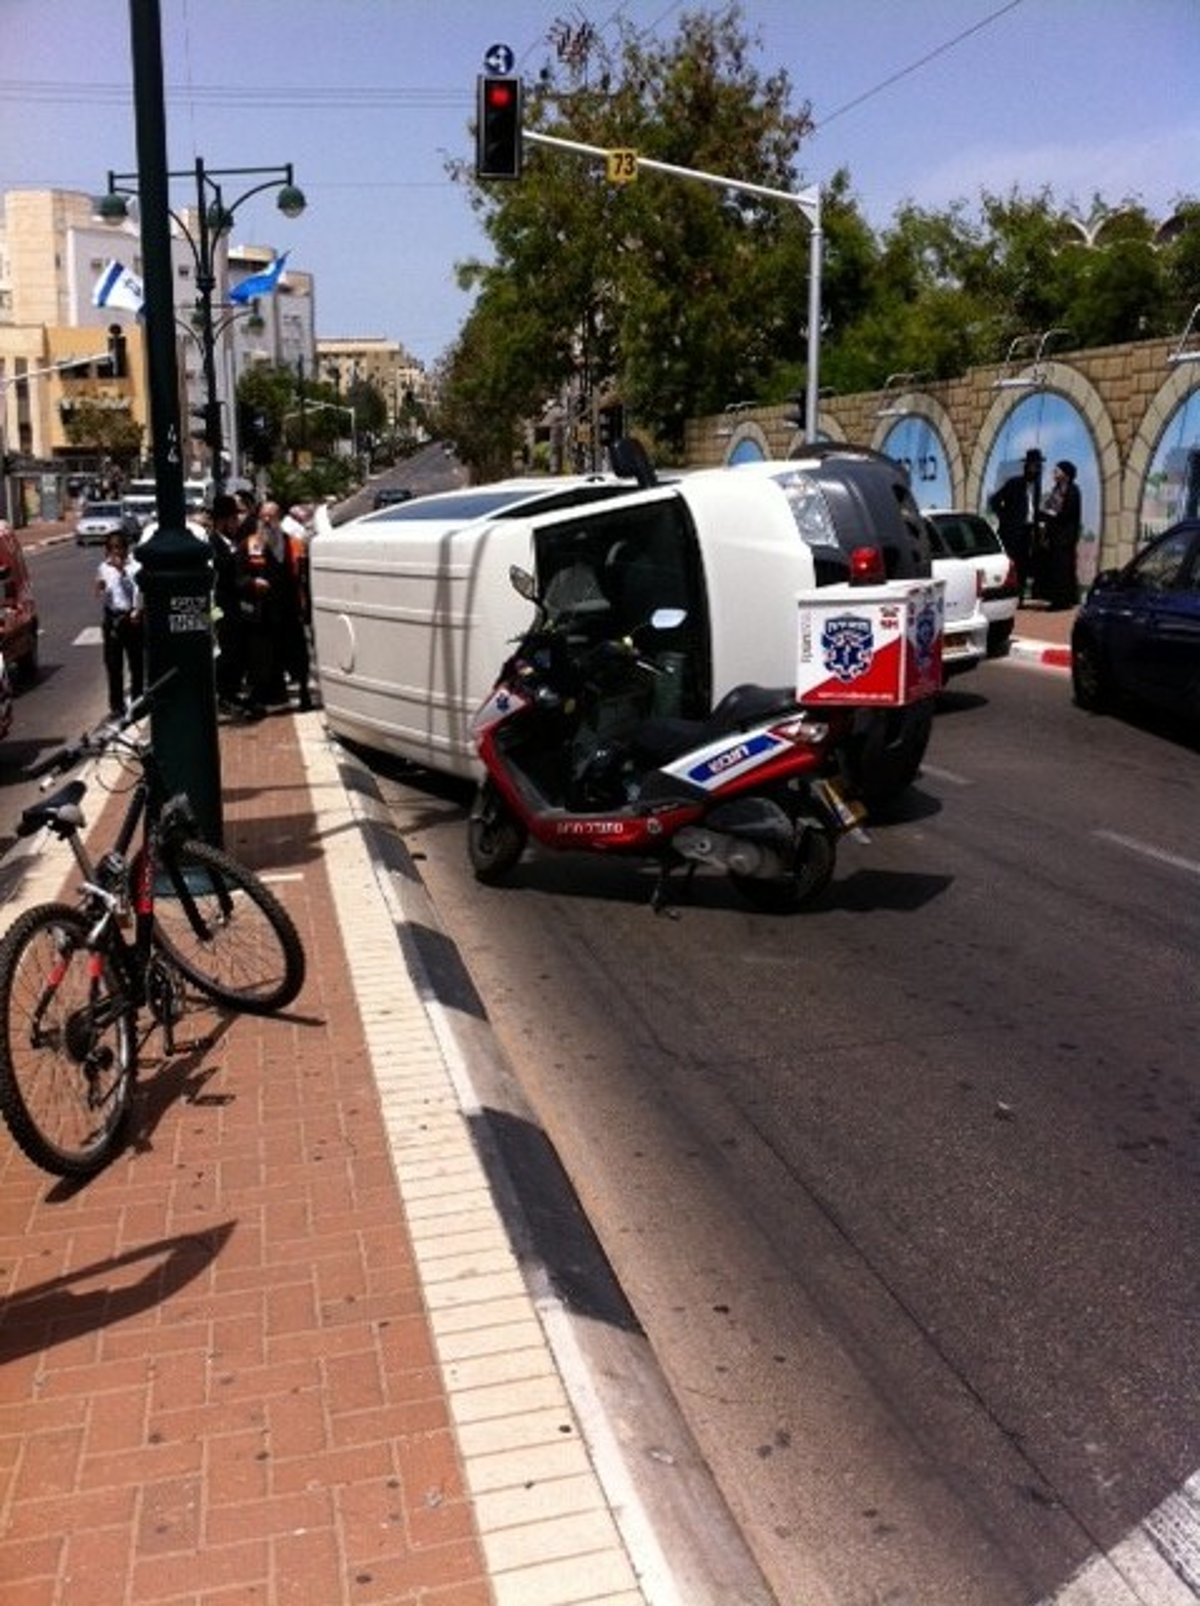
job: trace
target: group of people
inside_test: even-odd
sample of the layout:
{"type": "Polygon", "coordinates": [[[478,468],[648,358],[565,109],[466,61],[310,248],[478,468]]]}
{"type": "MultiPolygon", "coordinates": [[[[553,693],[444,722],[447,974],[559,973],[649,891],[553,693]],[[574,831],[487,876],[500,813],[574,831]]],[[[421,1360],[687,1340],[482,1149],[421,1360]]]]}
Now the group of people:
{"type": "Polygon", "coordinates": [[[1049,610],[1071,609],[1078,603],[1077,553],[1081,530],[1082,512],[1076,465],[1065,458],[1055,464],[1052,487],[1043,498],[1041,487],[1044,455],[1035,447],[1025,453],[1022,474],[1010,477],[989,497],[988,508],[997,517],[999,537],[1017,569],[1020,603],[1028,596],[1045,602],[1049,610]]]}
{"type": "Polygon", "coordinates": [[[214,566],[214,596],[218,653],[216,673],[218,707],[221,712],[261,718],[268,708],[288,701],[288,681],[295,687],[300,711],[311,709],[309,635],[311,613],[308,583],[308,510],[297,506],[284,516],[278,504],[268,500],[256,506],[248,492],[214,496],[210,532],[214,566]]]}
{"type": "MultiPolygon", "coordinates": [[[[310,510],[296,505],[285,516],[275,501],[257,502],[248,492],[218,493],[209,512],[188,521],[195,533],[209,540],[213,570],[214,633],[217,650],[215,675],[218,712],[230,716],[256,719],[289,701],[289,682],[301,711],[311,709],[309,633],[311,622],[307,550],[310,510]]],[[[143,608],[136,555],[123,534],[110,535],[95,581],[95,592],[102,604],[102,639],[110,713],[119,716],[143,691],[145,655],[143,608]]]]}

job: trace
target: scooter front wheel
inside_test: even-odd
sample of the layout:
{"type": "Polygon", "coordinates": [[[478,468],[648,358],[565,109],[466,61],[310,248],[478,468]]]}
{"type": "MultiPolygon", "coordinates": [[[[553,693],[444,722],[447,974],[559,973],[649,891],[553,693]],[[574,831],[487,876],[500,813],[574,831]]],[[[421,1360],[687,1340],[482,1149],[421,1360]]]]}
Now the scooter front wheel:
{"type": "Polygon", "coordinates": [[[740,894],[757,909],[767,913],[784,914],[793,913],[815,901],[828,886],[834,874],[837,852],[835,835],[825,827],[813,826],[806,830],[797,849],[792,873],[782,878],[758,878],[730,871],[730,879],[740,894]]]}
{"type": "Polygon", "coordinates": [[[468,823],[468,854],[476,879],[485,884],[497,884],[507,876],[521,857],[527,838],[525,827],[515,819],[490,783],[483,784],[468,823]]]}

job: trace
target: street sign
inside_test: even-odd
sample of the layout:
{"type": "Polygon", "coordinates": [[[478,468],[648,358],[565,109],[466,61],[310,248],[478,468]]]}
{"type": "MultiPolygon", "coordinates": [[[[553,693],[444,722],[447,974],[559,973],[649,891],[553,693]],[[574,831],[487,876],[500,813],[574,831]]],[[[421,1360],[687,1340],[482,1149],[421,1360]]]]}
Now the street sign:
{"type": "Polygon", "coordinates": [[[609,182],[617,184],[627,184],[635,181],[638,175],[638,162],[636,149],[628,148],[612,148],[607,151],[606,158],[607,178],[609,182]]]}
{"type": "Polygon", "coordinates": [[[503,42],[491,45],[484,54],[483,61],[486,70],[489,74],[505,76],[512,73],[515,63],[514,51],[503,42]]]}

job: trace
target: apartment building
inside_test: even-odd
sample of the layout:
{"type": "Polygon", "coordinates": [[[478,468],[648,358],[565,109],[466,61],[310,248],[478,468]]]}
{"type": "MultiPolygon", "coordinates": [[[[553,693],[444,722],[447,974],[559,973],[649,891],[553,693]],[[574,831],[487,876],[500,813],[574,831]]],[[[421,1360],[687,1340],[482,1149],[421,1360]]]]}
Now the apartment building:
{"type": "MultiPolygon", "coordinates": [[[[139,277],[142,272],[140,230],[133,219],[111,224],[97,217],[93,197],[73,191],[28,189],[5,192],[0,223],[0,440],[5,451],[43,462],[64,458],[70,451],[64,420],[82,398],[125,409],[145,433],[148,415],[141,323],[132,310],[92,306],[93,287],[108,263],[117,260],[139,277]],[[78,355],[100,356],[108,350],[108,330],[116,324],[125,338],[128,361],[125,379],[112,379],[102,367],[63,369],[63,360],[78,355]]],[[[314,279],[309,272],[287,270],[274,293],[243,309],[228,302],[228,290],[250,275],[261,271],[275,254],[271,247],[234,245],[222,237],[214,252],[214,314],[217,397],[222,407],[224,439],[232,457],[237,457],[235,386],[245,367],[258,360],[310,371],[315,357],[314,279]]],[[[206,400],[201,339],[195,324],[197,261],[186,233],[173,221],[172,242],[181,416],[195,428],[188,434],[189,472],[204,473],[209,467],[197,413],[206,400]]],[[[194,218],[182,209],[179,217],[195,238],[194,218]]]]}
{"type": "Polygon", "coordinates": [[[339,391],[346,392],[357,382],[371,382],[387,401],[389,425],[393,431],[403,422],[406,399],[410,396],[427,408],[435,401],[435,383],[421,363],[400,344],[384,337],[363,337],[319,338],[316,343],[317,377],[336,386],[339,391]]]}

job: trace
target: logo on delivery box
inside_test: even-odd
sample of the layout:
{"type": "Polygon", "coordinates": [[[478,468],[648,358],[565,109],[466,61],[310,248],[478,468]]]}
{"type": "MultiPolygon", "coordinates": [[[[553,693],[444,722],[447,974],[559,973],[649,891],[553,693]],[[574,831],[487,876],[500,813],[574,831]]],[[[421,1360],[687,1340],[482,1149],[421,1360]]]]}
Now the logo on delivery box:
{"type": "Polygon", "coordinates": [[[874,640],[871,620],[865,617],[847,614],[830,617],[826,620],[821,634],[821,646],[825,668],[841,683],[848,684],[862,677],[870,669],[874,656],[874,640]]]}

